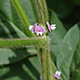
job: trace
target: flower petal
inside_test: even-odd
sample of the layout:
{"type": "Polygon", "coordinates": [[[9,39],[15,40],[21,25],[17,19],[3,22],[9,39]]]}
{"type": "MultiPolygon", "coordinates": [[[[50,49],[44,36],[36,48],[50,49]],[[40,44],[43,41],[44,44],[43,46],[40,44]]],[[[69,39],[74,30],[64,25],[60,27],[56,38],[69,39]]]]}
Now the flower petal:
{"type": "Polygon", "coordinates": [[[46,31],[46,29],[42,26],[40,26],[42,33],[45,33],[46,31]]]}
{"type": "Polygon", "coordinates": [[[61,75],[61,71],[59,71],[58,74],[59,77],[61,75]]]}
{"type": "Polygon", "coordinates": [[[57,71],[56,70],[55,75],[58,75],[59,71],[57,71]]]}
{"type": "Polygon", "coordinates": [[[55,28],[56,24],[52,24],[51,26],[51,30],[54,30],[56,27],[55,28]]]}
{"type": "Polygon", "coordinates": [[[35,29],[35,33],[40,32],[41,32],[40,26],[37,26],[35,29]]]}
{"type": "Polygon", "coordinates": [[[35,23],[35,24],[32,28],[32,33],[36,32],[35,31],[36,26],[37,28],[37,23],[35,23]]]}
{"type": "Polygon", "coordinates": [[[50,22],[46,22],[46,23],[48,27],[48,29],[51,33],[51,27],[49,23],[50,22]]]}
{"type": "Polygon", "coordinates": [[[60,76],[61,75],[61,71],[57,71],[56,70],[55,75],[60,76]]]}
{"type": "Polygon", "coordinates": [[[61,77],[60,77],[55,74],[53,74],[54,77],[58,79],[61,79],[61,77]]]}
{"type": "Polygon", "coordinates": [[[42,32],[37,32],[37,36],[42,35],[42,32]]]}
{"type": "Polygon", "coordinates": [[[33,25],[30,25],[29,28],[29,30],[32,30],[33,25]]]}
{"type": "Polygon", "coordinates": [[[42,26],[37,26],[35,29],[35,33],[40,32],[42,32],[42,34],[46,32],[46,29],[42,26]]]}

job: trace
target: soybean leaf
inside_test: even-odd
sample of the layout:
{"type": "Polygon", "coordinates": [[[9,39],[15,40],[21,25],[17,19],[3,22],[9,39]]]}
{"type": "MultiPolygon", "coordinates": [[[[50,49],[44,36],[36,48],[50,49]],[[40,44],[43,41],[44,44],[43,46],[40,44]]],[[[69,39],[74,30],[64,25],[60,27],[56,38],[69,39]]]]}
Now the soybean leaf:
{"type": "Polygon", "coordinates": [[[40,70],[41,72],[40,68],[41,70],[38,58],[34,56],[35,57],[33,57],[26,59],[23,60],[17,63],[12,64],[4,66],[5,67],[0,67],[0,80],[39,80],[40,78],[40,70]]]}
{"type": "Polygon", "coordinates": [[[27,36],[20,30],[11,22],[9,21],[8,20],[6,24],[1,21],[0,24],[0,29],[1,27],[0,32],[0,37],[5,38],[14,38],[12,37],[17,38],[27,38],[27,36]]]}
{"type": "MultiPolygon", "coordinates": [[[[79,42],[77,47],[72,60],[72,62],[71,62],[71,66],[70,66],[71,72],[72,74],[74,74],[74,72],[80,68],[80,65],[79,64],[80,64],[80,39],[79,39],[79,42]]],[[[79,37],[80,38],[80,37],[79,37]]],[[[73,75],[72,76],[73,76],[73,75]]]]}
{"type": "Polygon", "coordinates": [[[29,20],[32,25],[35,24],[37,18],[35,17],[37,17],[36,12],[35,6],[33,5],[35,5],[33,0],[19,0],[27,16],[29,20]]]}
{"type": "Polygon", "coordinates": [[[8,28],[4,25],[4,22],[3,24],[1,20],[0,23],[0,39],[1,37],[4,38],[9,38],[7,37],[12,38],[13,38],[13,37],[10,32],[8,28]]]}
{"type": "MultiPolygon", "coordinates": [[[[79,42],[76,50],[74,54],[73,60],[72,60],[70,68],[71,68],[71,80],[75,79],[78,80],[79,80],[80,76],[79,75],[80,71],[79,73],[80,69],[80,32],[79,34],[79,42]]],[[[79,28],[80,26],[80,21],[78,24],[79,28]]]]}
{"type": "Polygon", "coordinates": [[[12,4],[10,0],[5,1],[7,0],[1,0],[0,3],[0,8],[1,12],[4,16],[5,18],[13,22],[19,29],[24,30],[24,28],[18,15],[12,4]]]}
{"type": "MultiPolygon", "coordinates": [[[[13,6],[11,2],[11,0],[6,0],[8,1],[4,0],[1,0],[0,3],[0,8],[1,12],[6,18],[12,22],[20,29],[25,33],[26,33],[25,30],[25,28],[24,28],[22,23],[18,15],[18,14],[13,6]]],[[[31,24],[34,25],[37,20],[37,17],[35,8],[33,0],[26,0],[28,1],[24,0],[19,0],[19,1],[21,4],[26,14],[26,15],[28,18],[31,24]]]]}
{"type": "Polygon", "coordinates": [[[79,40],[79,33],[78,24],[75,25],[68,31],[63,40],[61,43],[58,53],[59,53],[57,57],[57,65],[58,69],[62,72],[62,77],[63,75],[64,80],[69,80],[70,70],[69,71],[70,66],[73,56],[74,53],[78,44],[79,40]]]}
{"type": "Polygon", "coordinates": [[[80,40],[76,50],[74,55],[73,60],[71,63],[71,68],[70,66],[71,70],[71,76],[70,80],[79,80],[80,78],[80,40]]]}
{"type": "Polygon", "coordinates": [[[25,49],[19,49],[15,50],[3,48],[0,48],[0,65],[8,64],[16,62],[21,60],[25,58],[35,54],[34,52],[34,48],[31,49],[33,49],[33,53],[32,50],[29,50],[32,48],[29,49],[28,47],[28,51],[25,47],[25,49]],[[29,53],[29,51],[30,51],[30,52],[29,53]]]}
{"type": "Polygon", "coordinates": [[[66,32],[66,30],[65,30],[63,25],[59,19],[58,18],[55,12],[51,10],[51,19],[50,23],[52,24],[56,24],[56,29],[49,34],[50,42],[51,56],[54,61],[57,55],[58,50],[61,42],[66,32]]]}

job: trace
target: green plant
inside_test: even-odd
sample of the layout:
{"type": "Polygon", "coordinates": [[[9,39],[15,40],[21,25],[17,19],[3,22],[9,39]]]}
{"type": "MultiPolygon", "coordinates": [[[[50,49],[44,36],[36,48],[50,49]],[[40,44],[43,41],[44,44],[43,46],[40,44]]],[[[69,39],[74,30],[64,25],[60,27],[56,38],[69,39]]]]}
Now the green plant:
{"type": "MultiPolygon", "coordinates": [[[[45,0],[5,0],[1,0],[0,3],[0,28],[1,26],[0,33],[0,66],[0,72],[2,72],[0,76],[0,78],[1,80],[6,79],[10,80],[14,79],[21,80],[27,80],[25,79],[32,80],[39,80],[41,77],[41,80],[55,80],[54,76],[52,75],[58,70],[60,70],[62,74],[61,76],[61,80],[69,80],[70,78],[70,72],[75,71],[74,67],[70,66],[75,64],[74,58],[74,55],[75,51],[78,55],[79,51],[78,52],[79,48],[78,42],[79,44],[79,29],[78,27],[80,26],[79,23],[74,25],[75,26],[71,27],[69,31],[66,31],[66,30],[63,25],[58,18],[54,11],[50,9],[48,10],[45,0]],[[54,28],[55,25],[49,25],[51,24],[56,24],[56,29],[54,30],[55,26],[54,28]],[[48,23],[49,21],[50,23],[50,24],[48,23]],[[78,50],[77,48],[76,50],[77,47],[78,46],[78,50]],[[47,22],[47,26],[46,24],[47,22]],[[55,63],[56,61],[56,65],[55,63]],[[74,64],[72,64],[73,62],[74,64]],[[15,66],[16,64],[16,68],[15,66]],[[70,69],[71,67],[71,71],[70,69]],[[14,72],[15,70],[15,74],[14,72]],[[11,64],[12,63],[14,64],[11,64]]],[[[74,77],[75,76],[71,76],[73,80],[74,77]]],[[[77,69],[79,70],[79,66],[77,69]]],[[[76,60],[79,61],[79,60],[80,59],[76,60]]],[[[79,63],[78,61],[77,65],[79,63]]]]}

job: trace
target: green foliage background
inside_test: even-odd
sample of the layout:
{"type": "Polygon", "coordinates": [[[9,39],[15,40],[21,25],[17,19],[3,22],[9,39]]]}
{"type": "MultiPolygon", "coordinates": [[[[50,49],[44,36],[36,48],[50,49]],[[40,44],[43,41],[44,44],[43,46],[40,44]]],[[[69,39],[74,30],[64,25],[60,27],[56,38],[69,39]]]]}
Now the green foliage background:
{"type": "MultiPolygon", "coordinates": [[[[50,47],[51,57],[55,64],[58,70],[60,70],[62,73],[63,80],[79,80],[80,78],[80,41],[80,22],[79,24],[80,18],[80,0],[46,0],[48,7],[50,24],[56,24],[56,30],[49,33],[50,43],[50,47]]],[[[24,48],[21,47],[16,50],[17,49],[0,48],[0,80],[39,80],[41,71],[40,64],[36,54],[38,54],[37,53],[34,47],[24,48]]],[[[27,38],[27,34],[19,17],[17,13],[10,0],[0,0],[0,39],[4,38],[27,38]]],[[[30,22],[30,24],[34,25],[38,21],[36,13],[36,11],[33,0],[19,0],[19,1],[23,8],[30,22]]]]}

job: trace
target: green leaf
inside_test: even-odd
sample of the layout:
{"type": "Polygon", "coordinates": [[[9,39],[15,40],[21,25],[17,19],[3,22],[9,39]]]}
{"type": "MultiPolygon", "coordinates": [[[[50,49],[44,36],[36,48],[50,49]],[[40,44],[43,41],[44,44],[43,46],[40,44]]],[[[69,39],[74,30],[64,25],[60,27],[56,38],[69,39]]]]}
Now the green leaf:
{"type": "Polygon", "coordinates": [[[34,25],[36,22],[36,18],[37,14],[36,16],[35,13],[36,10],[34,6],[33,0],[19,0],[19,1],[21,4],[29,20],[32,25],[34,25]]]}
{"type": "Polygon", "coordinates": [[[59,19],[58,18],[55,12],[51,10],[50,14],[51,12],[51,22],[49,23],[54,24],[56,24],[56,28],[53,32],[52,30],[50,34],[49,33],[50,42],[51,56],[54,61],[57,55],[58,50],[61,42],[66,32],[66,30],[65,30],[63,25],[59,19]]]}
{"type": "Polygon", "coordinates": [[[5,1],[7,0],[1,0],[0,3],[0,9],[5,18],[6,18],[14,23],[17,27],[23,31],[24,31],[24,28],[18,15],[16,11],[12,5],[12,2],[11,4],[10,0],[5,1]]]}
{"type": "Polygon", "coordinates": [[[1,37],[4,38],[8,37],[6,38],[10,37],[8,38],[13,38],[13,37],[10,32],[8,28],[4,25],[4,22],[3,24],[1,20],[0,23],[0,39],[1,37]]]}
{"type": "Polygon", "coordinates": [[[11,7],[10,0],[5,1],[7,0],[1,0],[0,3],[0,9],[8,19],[12,20],[12,16],[11,7]]]}
{"type": "Polygon", "coordinates": [[[20,30],[11,22],[9,21],[8,20],[6,24],[1,21],[0,24],[1,29],[0,32],[0,34],[1,32],[0,37],[4,38],[2,37],[9,38],[7,37],[11,38],[15,37],[22,38],[27,38],[27,36],[20,30]]]}
{"type": "MultiPolygon", "coordinates": [[[[13,23],[17,21],[20,21],[17,13],[11,2],[11,0],[6,0],[8,1],[5,0],[1,0],[0,3],[0,9],[3,13],[9,20],[13,21],[13,23]]],[[[35,19],[34,14],[35,11],[33,11],[33,7],[32,2],[34,1],[30,0],[25,1],[27,0],[19,0],[22,6],[25,11],[27,16],[28,16],[30,22],[33,24],[35,23],[35,19]]],[[[21,22],[18,22],[15,24],[19,23],[21,22]]]]}
{"type": "Polygon", "coordinates": [[[74,75],[74,72],[80,68],[80,64],[79,66],[80,62],[80,35],[79,37],[79,42],[74,54],[71,64],[70,68],[73,75],[72,76],[74,75]]]}
{"type": "Polygon", "coordinates": [[[34,53],[34,49],[32,48],[33,50],[30,49],[27,49],[25,48],[25,49],[17,49],[18,50],[6,49],[6,48],[0,48],[0,65],[4,65],[4,64],[10,64],[10,63],[13,63],[19,61],[29,56],[36,54],[34,53]],[[27,52],[30,51],[30,50],[33,51],[33,52],[30,53],[30,52],[27,52]],[[29,50],[27,51],[27,50],[29,50]]]}
{"type": "MultiPolygon", "coordinates": [[[[71,63],[71,68],[70,66],[71,69],[72,77],[74,77],[74,75],[78,74],[78,73],[80,69],[80,36],[79,37],[79,41],[78,45],[74,54],[73,59],[71,63]]],[[[79,28],[80,26],[80,21],[78,24],[79,28]]],[[[78,34],[80,35],[80,33],[78,34]]],[[[80,30],[79,29],[79,31],[80,31],[80,30]]]]}
{"type": "MultiPolygon", "coordinates": [[[[25,33],[26,33],[26,32],[25,28],[24,28],[22,23],[18,15],[18,14],[13,6],[11,2],[11,0],[6,0],[8,1],[4,0],[1,0],[0,3],[0,9],[3,15],[9,20],[13,23],[21,30],[25,33]]],[[[20,2],[26,14],[26,15],[28,18],[30,22],[30,24],[34,25],[37,20],[37,15],[35,14],[36,12],[33,1],[31,0],[26,0],[28,1],[24,0],[20,0],[20,2]]]]}
{"type": "Polygon", "coordinates": [[[32,58],[25,59],[21,61],[14,64],[12,64],[2,67],[0,67],[0,80],[39,80],[40,79],[40,75],[41,71],[40,73],[41,69],[39,62],[39,59],[36,57],[30,57],[32,58]]]}
{"type": "Polygon", "coordinates": [[[69,71],[70,66],[73,56],[74,53],[78,44],[79,40],[79,33],[78,24],[75,25],[68,31],[63,40],[61,43],[58,53],[59,53],[57,57],[57,65],[58,69],[62,72],[62,77],[63,75],[64,80],[69,80],[70,70],[69,71]]]}
{"type": "Polygon", "coordinates": [[[13,5],[14,5],[15,8],[23,24],[25,28],[26,32],[29,37],[34,36],[34,34],[32,34],[32,33],[29,29],[30,22],[29,21],[21,5],[19,1],[17,0],[11,0],[13,5]]]}
{"type": "Polygon", "coordinates": [[[9,21],[10,24],[16,33],[20,38],[28,38],[25,34],[16,27],[13,23],[9,21]]]}
{"type": "Polygon", "coordinates": [[[18,38],[21,37],[21,38],[28,37],[25,35],[25,32],[23,33],[23,30],[20,29],[20,28],[19,28],[12,22],[9,20],[5,16],[3,16],[3,14],[0,13],[0,19],[1,19],[0,24],[1,25],[1,31],[3,34],[1,34],[2,37],[9,37],[9,38],[12,38],[12,37],[9,37],[10,33],[15,38],[15,37],[18,37],[18,38]],[[6,32],[6,31],[8,31],[6,32]],[[6,28],[5,27],[6,27],[6,28]],[[7,29],[7,30],[6,30],[7,29]],[[4,35],[5,34],[5,35],[4,35]],[[2,35],[3,35],[3,36],[2,35]]]}
{"type": "Polygon", "coordinates": [[[76,69],[76,59],[75,61],[76,54],[74,53],[71,63],[70,68],[71,75],[76,69]]]}

